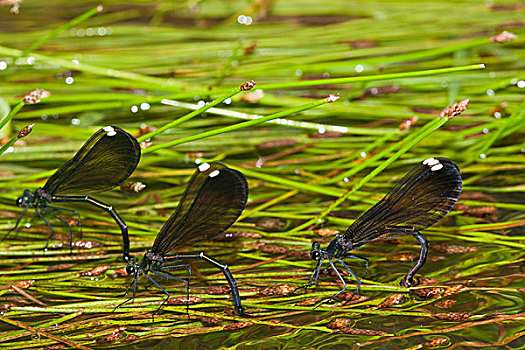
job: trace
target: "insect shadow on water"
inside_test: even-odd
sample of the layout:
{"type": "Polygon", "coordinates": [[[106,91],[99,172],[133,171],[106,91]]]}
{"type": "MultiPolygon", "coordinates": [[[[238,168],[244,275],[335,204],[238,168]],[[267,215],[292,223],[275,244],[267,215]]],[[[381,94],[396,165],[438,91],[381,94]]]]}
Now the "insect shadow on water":
{"type": "Polygon", "coordinates": [[[347,258],[353,258],[365,260],[368,264],[368,259],[349,254],[349,252],[369,242],[404,235],[412,234],[421,246],[420,254],[417,262],[400,282],[401,286],[408,287],[413,286],[413,277],[424,264],[426,260],[428,249],[428,242],[420,232],[441,220],[452,208],[461,194],[462,182],[459,168],[451,160],[441,157],[427,159],[417,165],[396,184],[387,195],[363,214],[348,228],[344,234],[336,236],[326,248],[321,248],[319,242],[313,242],[310,254],[312,259],[317,261],[316,267],[310,278],[309,283],[303,287],[307,288],[317,283],[322,265],[325,258],[343,285],[343,289],[331,297],[328,301],[332,300],[347,289],[347,284],[332,261],[333,258],[338,262],[353,276],[357,283],[356,293],[360,291],[361,281],[345,263],[342,259],[347,258]]]}
{"type": "Polygon", "coordinates": [[[153,315],[157,314],[170,297],[170,293],[151,277],[149,273],[163,278],[176,280],[186,284],[187,303],[186,304],[189,318],[189,281],[191,277],[191,265],[165,265],[173,262],[191,259],[198,259],[203,260],[219,269],[224,275],[230,287],[235,310],[238,315],[244,315],[244,310],[242,306],[237,284],[227,265],[211,257],[203,252],[193,253],[172,253],[178,249],[191,247],[214,238],[221,234],[235,222],[245,207],[248,194],[248,187],[244,175],[238,171],[229,168],[219,162],[212,162],[200,164],[190,180],[176,210],[160,230],[150,251],[146,252],[140,264],[132,257],[126,268],[127,274],[135,276],[128,290],[133,286],[133,295],[115,308],[115,310],[135,298],[138,279],[142,273],[167,296],[153,315]],[[188,280],[184,280],[169,273],[167,269],[188,269],[188,280]]]}
{"type": "Polygon", "coordinates": [[[123,256],[125,261],[129,261],[129,242],[127,226],[113,207],[86,195],[108,190],[119,185],[128,178],[135,169],[140,159],[141,153],[140,146],[134,137],[119,127],[113,126],[107,126],[97,131],[80,149],[73,158],[58,169],[48,180],[44,186],[39,188],[34,193],[26,189],[16,202],[17,206],[24,208],[14,227],[3,237],[2,243],[10,232],[16,229],[27,210],[32,207],[38,215],[51,230],[51,235],[47,238],[46,249],[55,231],[53,227],[43,215],[46,214],[59,221],[69,228],[70,242],[70,251],[72,252],[73,241],[71,225],[53,212],[56,211],[64,211],[73,213],[77,216],[81,233],[82,225],[78,211],[49,205],[55,203],[71,203],[75,202],[88,203],[109,213],[113,218],[121,230],[123,241],[123,256]],[[84,194],[82,195],[69,195],[71,194],[84,194]]]}

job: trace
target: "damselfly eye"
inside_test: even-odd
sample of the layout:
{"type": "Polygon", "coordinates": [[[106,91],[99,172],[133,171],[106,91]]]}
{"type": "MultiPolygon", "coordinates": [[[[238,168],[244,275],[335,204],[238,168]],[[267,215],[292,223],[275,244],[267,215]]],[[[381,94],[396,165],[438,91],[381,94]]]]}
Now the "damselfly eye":
{"type": "Polygon", "coordinates": [[[312,259],[315,260],[319,260],[321,258],[321,254],[320,252],[316,250],[312,250],[310,254],[312,259]]]}
{"type": "Polygon", "coordinates": [[[126,266],[126,273],[129,275],[134,275],[135,273],[135,267],[131,265],[127,265],[129,266],[126,266]]]}

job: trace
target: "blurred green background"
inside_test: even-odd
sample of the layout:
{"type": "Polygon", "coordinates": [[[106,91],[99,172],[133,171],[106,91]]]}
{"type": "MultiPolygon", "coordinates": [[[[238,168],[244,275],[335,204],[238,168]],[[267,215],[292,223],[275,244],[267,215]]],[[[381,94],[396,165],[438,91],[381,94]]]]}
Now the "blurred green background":
{"type": "Polygon", "coordinates": [[[139,181],[147,186],[139,194],[117,188],[94,196],[114,206],[130,227],[132,255],[139,259],[150,248],[161,225],[174,210],[192,172],[201,161],[220,160],[246,174],[250,188],[249,203],[241,219],[229,230],[232,234],[187,250],[204,252],[228,264],[239,285],[243,304],[252,318],[235,317],[223,274],[204,263],[192,262],[191,296],[199,298],[187,317],[185,307],[174,300],[185,296],[183,284],[161,281],[175,299],[153,320],[151,316],[165,296],[142,278],[135,302],[113,311],[131,281],[122,268],[120,231],[107,214],[86,205],[67,205],[80,211],[83,227],[82,241],[74,217],[60,217],[73,224],[75,249],[69,254],[67,227],[52,219],[56,232],[44,252],[50,229],[29,210],[19,230],[0,243],[0,348],[112,348],[365,349],[438,347],[461,348],[524,347],[524,178],[525,4],[521,1],[255,1],[112,1],[94,2],[2,0],[0,10],[0,118],[8,123],[0,132],[5,151],[0,157],[0,234],[6,235],[22,211],[14,202],[24,189],[38,189],[100,126],[118,125],[144,141],[142,160],[128,182],[139,181]],[[411,237],[369,243],[355,252],[371,260],[367,276],[361,261],[346,260],[364,283],[357,296],[352,276],[345,276],[349,290],[333,303],[313,306],[343,288],[329,269],[323,271],[316,289],[302,290],[316,264],[308,258],[312,240],[327,244],[360,214],[379,200],[413,165],[431,156],[447,156],[460,166],[465,191],[454,209],[442,222],[424,232],[431,245],[429,259],[418,275],[419,285],[410,291],[398,284],[419,254],[419,244],[411,237]],[[444,107],[469,97],[469,109],[449,121],[438,117],[444,107]],[[36,104],[20,104],[25,93],[42,88],[51,94],[36,104]],[[35,124],[32,133],[12,145],[8,144],[27,124],[35,124]],[[500,44],[490,37],[509,31],[518,37],[500,44]],[[251,92],[238,93],[238,86],[251,79],[258,83],[251,92]],[[218,106],[190,117],[190,112],[218,99],[218,106]],[[269,122],[245,126],[238,123],[268,115],[269,122]],[[403,131],[399,126],[415,116],[418,123],[403,131]],[[337,102],[326,104],[322,101],[330,94],[340,94],[337,102]],[[150,139],[145,134],[165,125],[166,130],[150,139]],[[355,188],[337,207],[334,201],[355,188]],[[379,167],[376,177],[366,176],[379,167]]]}

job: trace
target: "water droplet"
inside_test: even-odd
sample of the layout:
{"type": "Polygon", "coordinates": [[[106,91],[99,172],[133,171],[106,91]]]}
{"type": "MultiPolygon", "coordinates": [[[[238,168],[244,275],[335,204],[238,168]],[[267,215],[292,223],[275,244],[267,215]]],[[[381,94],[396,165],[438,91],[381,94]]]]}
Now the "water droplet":
{"type": "Polygon", "coordinates": [[[363,158],[365,158],[367,155],[364,151],[362,152],[360,152],[360,156],[363,158]]]}
{"type": "Polygon", "coordinates": [[[67,77],[65,80],[66,84],[70,85],[73,84],[74,80],[74,78],[72,77],[67,77]]]}
{"type": "Polygon", "coordinates": [[[488,96],[492,96],[496,93],[491,89],[488,89],[487,88],[486,93],[488,96]]]}
{"type": "Polygon", "coordinates": [[[80,120],[76,118],[74,118],[71,120],[71,124],[74,125],[78,125],[80,124],[80,120]]]}
{"type": "Polygon", "coordinates": [[[130,107],[132,113],[137,113],[138,111],[138,106],[134,105],[132,107],[131,105],[131,109],[130,107]]]}
{"type": "Polygon", "coordinates": [[[363,72],[364,68],[364,66],[360,64],[359,64],[355,66],[355,71],[359,73],[362,72],[363,72]]]}
{"type": "Polygon", "coordinates": [[[516,85],[517,85],[518,88],[525,88],[525,80],[521,80],[519,81],[518,81],[516,85]]]}
{"type": "Polygon", "coordinates": [[[150,104],[146,102],[144,102],[140,104],[140,109],[142,110],[146,110],[150,109],[150,104]]]}
{"type": "Polygon", "coordinates": [[[243,24],[247,25],[251,25],[253,21],[253,20],[251,16],[245,16],[243,24]]]}
{"type": "Polygon", "coordinates": [[[487,155],[486,157],[486,154],[479,154],[479,157],[482,159],[486,159],[487,155]]]}
{"type": "Polygon", "coordinates": [[[0,70],[4,70],[6,69],[8,65],[7,66],[7,62],[3,61],[0,61],[0,70]]]}
{"type": "Polygon", "coordinates": [[[231,104],[232,101],[231,98],[228,98],[224,100],[223,103],[226,104],[231,104]]]}

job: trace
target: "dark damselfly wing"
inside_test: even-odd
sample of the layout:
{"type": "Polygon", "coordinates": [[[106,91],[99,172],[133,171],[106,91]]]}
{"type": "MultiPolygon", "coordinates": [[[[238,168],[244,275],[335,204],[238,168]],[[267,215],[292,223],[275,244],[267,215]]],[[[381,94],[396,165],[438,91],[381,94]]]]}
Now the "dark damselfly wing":
{"type": "Polygon", "coordinates": [[[248,188],[246,180],[243,174],[219,162],[202,163],[191,178],[175,212],[162,227],[154,243],[151,251],[156,254],[165,255],[176,248],[191,246],[198,243],[210,240],[222,233],[232,225],[240,215],[246,204],[248,193],[248,188]]]}
{"type": "Polygon", "coordinates": [[[74,157],[57,170],[48,180],[43,188],[45,192],[53,195],[94,193],[108,190],[119,185],[132,174],[140,159],[141,153],[139,144],[134,137],[119,127],[113,126],[106,126],[95,133],[81,148],[74,157]]]}
{"type": "Polygon", "coordinates": [[[461,193],[462,183],[460,172],[456,164],[446,158],[440,157],[435,157],[426,160],[418,164],[393,187],[387,195],[361,216],[350,226],[343,236],[343,240],[349,240],[355,247],[371,241],[402,234],[402,230],[395,230],[396,228],[407,229],[406,234],[410,234],[410,230],[417,231],[423,230],[437,222],[447,214],[455,204],[461,193]]]}

